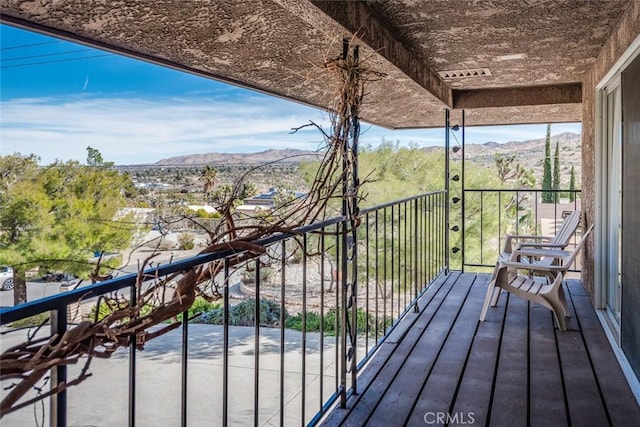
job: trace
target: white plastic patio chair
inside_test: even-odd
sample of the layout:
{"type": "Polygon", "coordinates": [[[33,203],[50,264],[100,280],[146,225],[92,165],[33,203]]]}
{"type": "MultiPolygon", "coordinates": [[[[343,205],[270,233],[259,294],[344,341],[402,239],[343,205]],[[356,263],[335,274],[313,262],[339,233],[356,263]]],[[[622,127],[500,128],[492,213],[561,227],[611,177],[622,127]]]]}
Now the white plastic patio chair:
{"type": "Polygon", "coordinates": [[[566,330],[566,324],[565,317],[569,315],[562,285],[564,275],[572,265],[594,227],[593,223],[583,235],[580,241],[572,252],[556,249],[522,249],[526,255],[540,259],[534,262],[526,262],[508,261],[498,262],[496,268],[497,272],[490,282],[480,316],[481,321],[485,320],[489,304],[496,307],[501,290],[503,289],[515,295],[540,304],[552,311],[558,327],[562,330],[566,330]],[[541,273],[546,277],[537,279],[517,274],[522,269],[541,273]]]}

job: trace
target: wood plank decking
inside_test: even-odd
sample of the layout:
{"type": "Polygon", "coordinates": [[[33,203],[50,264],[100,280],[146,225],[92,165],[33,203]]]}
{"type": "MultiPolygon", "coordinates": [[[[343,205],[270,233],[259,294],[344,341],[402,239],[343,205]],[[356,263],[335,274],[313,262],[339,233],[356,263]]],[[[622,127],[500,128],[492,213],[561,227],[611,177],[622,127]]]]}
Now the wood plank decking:
{"type": "Polygon", "coordinates": [[[490,308],[485,323],[478,320],[490,275],[453,272],[434,283],[421,298],[419,314],[410,313],[384,343],[359,376],[359,394],[350,398],[347,409],[336,408],[322,421],[325,426],[474,425],[505,426],[640,426],[640,409],[626,381],[589,300],[578,280],[568,280],[565,289],[572,316],[568,321],[568,331],[559,331],[555,326],[551,312],[542,307],[503,293],[497,308],[490,308]]]}

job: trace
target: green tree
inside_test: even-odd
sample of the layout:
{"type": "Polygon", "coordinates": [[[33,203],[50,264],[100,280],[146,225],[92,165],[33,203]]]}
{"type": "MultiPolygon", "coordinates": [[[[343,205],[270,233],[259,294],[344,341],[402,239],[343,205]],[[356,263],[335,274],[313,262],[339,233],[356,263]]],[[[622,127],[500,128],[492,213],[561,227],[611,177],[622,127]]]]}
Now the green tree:
{"type": "Polygon", "coordinates": [[[217,170],[213,167],[208,165],[201,171],[201,178],[203,185],[203,191],[205,195],[205,198],[209,198],[208,197],[215,185],[217,176],[217,170]]]}
{"type": "Polygon", "coordinates": [[[257,194],[257,187],[254,183],[249,182],[245,183],[239,183],[234,186],[228,184],[224,184],[218,187],[211,197],[220,209],[227,204],[228,205],[234,208],[242,204],[243,200],[257,194]]]}
{"type": "Polygon", "coordinates": [[[101,167],[109,167],[113,166],[114,162],[105,162],[102,155],[99,150],[96,149],[89,146],[87,146],[87,157],[86,161],[88,166],[101,167]]]}
{"type": "Polygon", "coordinates": [[[0,211],[0,264],[12,265],[14,269],[14,301],[16,305],[26,301],[25,271],[34,267],[43,266],[78,274],[88,273],[93,267],[86,261],[93,250],[110,251],[125,248],[131,240],[132,228],[129,218],[122,217],[120,222],[115,219],[117,211],[125,205],[124,190],[129,184],[128,176],[119,173],[111,168],[97,156],[93,157],[95,167],[83,165],[76,161],[62,162],[58,161],[46,167],[38,167],[38,157],[15,155],[0,157],[0,211]]]}
{"type": "MultiPolygon", "coordinates": [[[[551,126],[549,123],[547,127],[545,145],[545,155],[543,169],[543,175],[542,190],[548,190],[552,189],[552,181],[551,158],[551,150],[550,146],[551,142],[551,126]]],[[[543,191],[542,196],[542,203],[553,203],[554,200],[553,193],[543,191]]]]}
{"type": "Polygon", "coordinates": [[[531,188],[535,186],[536,180],[532,169],[525,169],[520,163],[516,161],[516,155],[505,156],[500,154],[494,154],[494,161],[496,166],[499,179],[504,184],[511,182],[515,183],[516,188],[531,188]]]}
{"type": "Polygon", "coordinates": [[[570,176],[569,189],[570,190],[569,197],[570,202],[574,202],[576,198],[576,196],[574,190],[576,189],[575,180],[575,170],[573,165],[571,168],[570,176]]]}
{"type": "MultiPolygon", "coordinates": [[[[553,173],[552,190],[560,190],[560,166],[559,145],[559,141],[557,141],[555,147],[553,167],[553,173]]],[[[554,194],[554,202],[558,202],[558,194],[556,191],[554,194]]]]}

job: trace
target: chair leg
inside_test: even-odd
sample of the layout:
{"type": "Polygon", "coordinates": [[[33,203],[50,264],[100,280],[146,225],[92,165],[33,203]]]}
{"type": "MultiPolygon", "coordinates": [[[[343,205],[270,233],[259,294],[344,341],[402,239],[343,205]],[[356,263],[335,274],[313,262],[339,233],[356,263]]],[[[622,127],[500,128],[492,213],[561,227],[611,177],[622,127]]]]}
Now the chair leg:
{"type": "Polygon", "coordinates": [[[498,287],[495,287],[493,293],[492,297],[491,306],[493,307],[497,306],[500,295],[501,295],[502,289],[498,287]]]}
{"type": "Polygon", "coordinates": [[[558,296],[563,313],[565,317],[571,317],[569,312],[565,294],[564,290],[562,285],[561,285],[558,292],[558,296]]]}
{"type": "Polygon", "coordinates": [[[568,312],[568,308],[566,306],[566,301],[563,289],[563,279],[562,275],[558,274],[555,279],[552,286],[552,291],[545,295],[540,295],[552,311],[557,324],[560,330],[564,331],[567,329],[565,317],[568,312]]]}
{"type": "Polygon", "coordinates": [[[490,303],[492,301],[494,292],[497,290],[499,291],[500,289],[496,289],[495,285],[496,281],[495,278],[489,283],[486,296],[483,305],[480,316],[480,321],[484,321],[486,316],[487,311],[490,303]]]}
{"type": "Polygon", "coordinates": [[[563,315],[563,309],[562,305],[559,301],[555,300],[547,300],[552,307],[552,311],[557,324],[560,330],[564,331],[568,330],[567,329],[564,313],[563,315]]]}

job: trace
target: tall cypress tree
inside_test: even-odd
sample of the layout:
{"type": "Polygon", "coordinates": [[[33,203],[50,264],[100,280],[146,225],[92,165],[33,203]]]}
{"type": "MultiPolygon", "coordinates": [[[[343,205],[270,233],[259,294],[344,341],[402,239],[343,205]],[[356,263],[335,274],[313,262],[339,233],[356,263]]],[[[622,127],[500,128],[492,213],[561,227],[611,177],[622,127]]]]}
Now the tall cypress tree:
{"type": "Polygon", "coordinates": [[[574,190],[575,190],[575,174],[574,165],[573,167],[572,165],[570,174],[569,191],[570,189],[569,198],[570,202],[574,202],[576,197],[574,190]]]}
{"type": "MultiPolygon", "coordinates": [[[[553,167],[553,173],[552,190],[560,190],[560,170],[559,147],[559,141],[557,141],[555,147],[553,167]]],[[[556,191],[554,194],[554,200],[557,204],[559,194],[556,191]]]]}
{"type": "Polygon", "coordinates": [[[549,123],[547,126],[545,146],[545,154],[543,170],[542,195],[542,203],[553,203],[554,200],[553,193],[543,190],[548,190],[552,189],[552,182],[551,159],[551,150],[550,146],[551,142],[550,130],[551,128],[549,123]]]}

